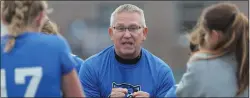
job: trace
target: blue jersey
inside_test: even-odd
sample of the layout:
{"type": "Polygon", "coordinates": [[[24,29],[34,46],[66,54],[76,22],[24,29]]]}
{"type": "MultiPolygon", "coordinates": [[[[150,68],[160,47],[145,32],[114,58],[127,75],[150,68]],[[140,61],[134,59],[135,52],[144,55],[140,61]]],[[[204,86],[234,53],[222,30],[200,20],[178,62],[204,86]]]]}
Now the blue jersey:
{"type": "Polygon", "coordinates": [[[62,76],[72,71],[75,65],[75,62],[71,55],[71,51],[66,41],[61,37],[55,35],[51,35],[43,34],[39,32],[27,32],[22,34],[16,38],[15,44],[11,51],[8,53],[3,52],[6,43],[8,39],[5,35],[1,40],[1,97],[29,97],[56,96],[61,96],[61,80],[62,76]]]}
{"type": "Polygon", "coordinates": [[[128,94],[125,96],[128,96],[134,92],[139,91],[143,91],[149,93],[151,97],[164,97],[168,92],[175,84],[172,71],[168,65],[160,59],[149,52],[145,49],[142,49],[142,55],[139,61],[135,64],[130,65],[121,63],[116,60],[114,50],[114,46],[111,46],[97,54],[90,57],[90,58],[86,59],[83,65],[80,70],[79,74],[80,80],[84,89],[85,95],[88,97],[108,97],[110,94],[112,89],[117,87],[124,88],[128,89],[128,94]]]}
{"type": "Polygon", "coordinates": [[[178,86],[176,85],[174,86],[169,90],[165,96],[165,98],[177,98],[176,91],[176,87],[178,86]]]}
{"type": "Polygon", "coordinates": [[[84,60],[77,56],[73,54],[72,55],[73,57],[76,62],[77,63],[75,67],[77,72],[78,73],[79,73],[80,67],[83,65],[84,61],[84,60]]]}

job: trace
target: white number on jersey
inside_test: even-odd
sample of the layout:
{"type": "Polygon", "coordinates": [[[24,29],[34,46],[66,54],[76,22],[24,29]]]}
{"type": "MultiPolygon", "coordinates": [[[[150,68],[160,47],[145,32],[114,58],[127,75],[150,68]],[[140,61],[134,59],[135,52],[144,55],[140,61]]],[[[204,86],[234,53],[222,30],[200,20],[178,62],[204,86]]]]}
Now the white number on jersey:
{"type": "MultiPolygon", "coordinates": [[[[17,68],[15,69],[15,73],[14,75],[15,79],[14,79],[16,84],[19,85],[21,85],[26,83],[25,78],[25,77],[29,76],[33,76],[32,77],[29,84],[28,85],[24,95],[24,97],[34,97],[36,93],[37,89],[38,86],[42,77],[42,68],[40,67],[32,67],[30,68],[17,68]]],[[[6,79],[6,71],[3,69],[1,69],[1,97],[9,97],[7,96],[6,79]]]]}

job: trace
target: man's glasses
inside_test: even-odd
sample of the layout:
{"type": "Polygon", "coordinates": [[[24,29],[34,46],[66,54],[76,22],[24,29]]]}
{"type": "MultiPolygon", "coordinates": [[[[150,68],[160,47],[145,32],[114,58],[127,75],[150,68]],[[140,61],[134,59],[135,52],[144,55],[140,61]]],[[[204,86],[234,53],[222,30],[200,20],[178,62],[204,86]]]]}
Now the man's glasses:
{"type": "Polygon", "coordinates": [[[129,32],[133,33],[137,33],[142,27],[138,26],[131,26],[127,27],[123,26],[115,26],[117,27],[112,27],[119,32],[126,32],[127,28],[129,32]]]}

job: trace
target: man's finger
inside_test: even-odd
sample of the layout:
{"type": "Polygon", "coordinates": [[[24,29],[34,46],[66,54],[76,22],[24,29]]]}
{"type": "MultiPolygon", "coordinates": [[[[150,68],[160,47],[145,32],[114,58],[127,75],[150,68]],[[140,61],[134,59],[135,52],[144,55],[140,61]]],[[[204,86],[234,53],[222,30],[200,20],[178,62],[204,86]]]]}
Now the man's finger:
{"type": "Polygon", "coordinates": [[[125,94],[122,92],[112,92],[110,96],[111,97],[125,97],[125,94]]]}
{"type": "Polygon", "coordinates": [[[144,93],[145,92],[139,91],[138,92],[134,92],[133,95],[134,96],[138,96],[144,93]]]}
{"type": "Polygon", "coordinates": [[[133,95],[135,97],[149,97],[149,94],[145,92],[141,91],[137,91],[139,92],[134,92],[133,95]]]}
{"type": "Polygon", "coordinates": [[[135,96],[135,98],[145,98],[145,96],[135,96]]]}
{"type": "Polygon", "coordinates": [[[121,93],[127,94],[128,92],[128,90],[124,88],[114,88],[113,87],[112,92],[123,92],[121,93]]]}

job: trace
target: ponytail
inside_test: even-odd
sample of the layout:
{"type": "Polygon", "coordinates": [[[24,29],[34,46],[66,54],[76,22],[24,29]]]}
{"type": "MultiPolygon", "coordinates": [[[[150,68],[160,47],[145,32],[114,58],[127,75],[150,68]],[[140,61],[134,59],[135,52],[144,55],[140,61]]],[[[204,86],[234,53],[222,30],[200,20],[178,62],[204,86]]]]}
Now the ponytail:
{"type": "Polygon", "coordinates": [[[237,77],[238,79],[238,86],[239,88],[237,92],[237,95],[241,94],[249,85],[249,53],[249,41],[248,37],[249,33],[248,20],[244,14],[240,13],[237,18],[240,27],[238,27],[240,35],[239,38],[236,43],[236,50],[235,55],[236,53],[236,59],[238,63],[237,77]]]}
{"type": "MultiPolygon", "coordinates": [[[[22,12],[22,9],[16,8],[15,9],[15,15],[10,15],[12,16],[12,20],[11,17],[5,17],[6,20],[7,18],[7,22],[11,23],[7,26],[8,30],[8,41],[4,50],[6,52],[10,52],[12,48],[13,48],[15,44],[15,40],[18,35],[18,33],[23,32],[24,26],[25,25],[23,21],[24,18],[23,11],[25,11],[24,9],[22,12]]],[[[3,13],[7,14],[6,11],[11,11],[8,9],[3,13]]]]}
{"type": "Polygon", "coordinates": [[[13,47],[14,47],[16,38],[20,33],[24,32],[26,27],[31,24],[33,23],[33,21],[37,15],[47,7],[47,3],[44,1],[38,1],[30,0],[28,1],[1,1],[1,10],[2,20],[3,18],[6,22],[8,30],[8,40],[4,49],[5,52],[10,52],[13,47]]]}
{"type": "Polygon", "coordinates": [[[58,26],[56,25],[57,24],[49,20],[47,20],[43,26],[41,31],[44,33],[49,34],[61,35],[60,34],[58,30],[58,26]]]}

